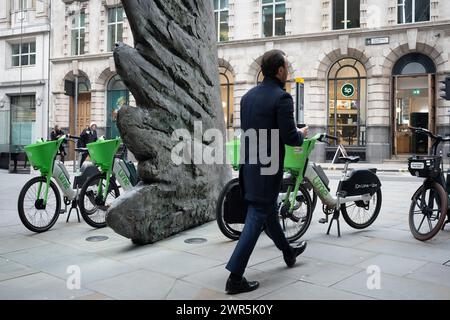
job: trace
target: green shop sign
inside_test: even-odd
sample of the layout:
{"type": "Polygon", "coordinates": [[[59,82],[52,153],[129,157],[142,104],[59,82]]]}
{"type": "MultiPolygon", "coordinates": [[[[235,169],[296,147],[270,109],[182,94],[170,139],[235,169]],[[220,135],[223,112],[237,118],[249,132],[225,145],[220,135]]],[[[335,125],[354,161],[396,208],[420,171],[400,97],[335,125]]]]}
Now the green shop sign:
{"type": "Polygon", "coordinates": [[[344,97],[349,98],[353,97],[355,93],[355,89],[354,85],[350,83],[347,83],[343,85],[341,89],[341,92],[344,97]]]}

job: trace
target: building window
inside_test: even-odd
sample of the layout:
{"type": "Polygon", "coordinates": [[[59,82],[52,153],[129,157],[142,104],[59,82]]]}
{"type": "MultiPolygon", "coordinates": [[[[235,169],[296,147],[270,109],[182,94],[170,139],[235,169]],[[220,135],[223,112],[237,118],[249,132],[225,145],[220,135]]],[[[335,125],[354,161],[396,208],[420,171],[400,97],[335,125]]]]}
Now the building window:
{"type": "Polygon", "coordinates": [[[398,23],[401,24],[428,21],[430,20],[430,0],[398,0],[398,23]]]}
{"type": "Polygon", "coordinates": [[[12,4],[11,7],[12,7],[14,11],[26,11],[29,9],[34,9],[36,6],[36,0],[12,0],[12,4]]]}
{"type": "Polygon", "coordinates": [[[230,71],[225,68],[221,67],[220,70],[221,96],[222,105],[224,116],[226,128],[233,128],[234,122],[234,79],[233,75],[230,71]]]}
{"type": "Polygon", "coordinates": [[[15,67],[21,66],[36,65],[36,42],[27,42],[29,43],[15,44],[11,44],[12,56],[12,66],[15,67]]]}
{"type": "Polygon", "coordinates": [[[365,146],[366,142],[366,100],[367,92],[366,88],[367,84],[366,72],[364,66],[358,61],[351,58],[347,58],[339,61],[331,67],[328,78],[329,97],[328,114],[328,131],[330,135],[339,137],[337,144],[355,146],[365,146]]]}
{"type": "Polygon", "coordinates": [[[35,95],[25,95],[21,96],[10,96],[11,108],[11,145],[22,146],[27,145],[32,143],[35,132],[36,107],[35,102],[35,95]]]}
{"type": "Polygon", "coordinates": [[[356,28],[360,28],[360,0],[333,0],[333,29],[336,30],[356,28]]]}
{"type": "Polygon", "coordinates": [[[114,47],[117,42],[123,42],[123,26],[124,14],[123,7],[118,7],[108,8],[108,51],[113,51],[114,47]]]}
{"type": "Polygon", "coordinates": [[[229,9],[228,0],[213,0],[214,4],[215,27],[217,36],[217,41],[221,42],[222,41],[229,41],[229,9]]]}
{"type": "Polygon", "coordinates": [[[281,36],[285,35],[286,17],[286,1],[276,0],[262,0],[262,24],[263,30],[262,32],[264,37],[281,36]]]}
{"type": "Polygon", "coordinates": [[[72,19],[71,28],[72,50],[72,55],[81,55],[85,53],[85,12],[80,10],[79,14],[75,15],[72,19]]]}

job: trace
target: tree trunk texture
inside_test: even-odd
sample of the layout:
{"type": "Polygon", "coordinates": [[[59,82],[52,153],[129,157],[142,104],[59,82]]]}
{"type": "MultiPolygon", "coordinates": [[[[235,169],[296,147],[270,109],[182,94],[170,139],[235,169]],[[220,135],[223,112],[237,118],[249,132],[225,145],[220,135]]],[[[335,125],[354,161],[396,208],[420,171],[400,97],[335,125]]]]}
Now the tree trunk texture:
{"type": "MultiPolygon", "coordinates": [[[[107,223],[115,232],[140,244],[152,243],[187,229],[198,226],[215,218],[215,207],[220,190],[231,177],[230,170],[226,165],[187,164],[175,165],[171,159],[171,149],[181,142],[172,140],[173,130],[184,129],[190,132],[194,140],[194,122],[201,121],[203,130],[214,128],[221,130],[225,141],[224,117],[221,104],[213,10],[209,0],[121,0],[135,40],[135,48],[119,43],[113,53],[117,71],[135,98],[137,107],[125,106],[119,110],[117,124],[123,141],[139,162],[138,171],[141,181],[134,189],[115,200],[107,212],[107,223]]],[[[201,137],[194,142],[204,147],[223,147],[224,141],[204,141],[201,137]]]]}

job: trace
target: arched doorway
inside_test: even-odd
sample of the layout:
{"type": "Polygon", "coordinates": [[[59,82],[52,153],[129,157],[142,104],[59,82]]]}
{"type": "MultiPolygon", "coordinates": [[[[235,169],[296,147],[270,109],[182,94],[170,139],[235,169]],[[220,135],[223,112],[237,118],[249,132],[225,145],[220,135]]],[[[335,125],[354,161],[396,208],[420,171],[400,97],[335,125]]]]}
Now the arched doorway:
{"type": "Polygon", "coordinates": [[[220,75],[221,95],[221,99],[224,116],[225,124],[227,129],[233,128],[234,124],[234,77],[232,73],[229,69],[222,67],[219,68],[220,75]]]}
{"type": "Polygon", "coordinates": [[[413,134],[408,127],[420,127],[428,129],[435,133],[436,118],[435,103],[435,81],[436,67],[433,61],[428,57],[419,53],[411,53],[400,58],[394,66],[393,71],[393,108],[392,112],[393,144],[393,155],[427,154],[429,149],[429,142],[427,136],[413,134]]]}
{"type": "Polygon", "coordinates": [[[106,138],[111,139],[120,136],[116,123],[117,123],[117,114],[120,108],[125,105],[129,105],[129,92],[119,75],[115,75],[109,80],[107,87],[107,119],[106,138]]]}
{"type": "Polygon", "coordinates": [[[355,59],[351,58],[346,58],[338,61],[331,67],[328,76],[328,95],[329,99],[328,106],[328,133],[333,136],[337,136],[340,140],[335,143],[348,146],[357,147],[365,147],[366,143],[366,123],[367,101],[367,78],[366,71],[362,63],[355,59]]]}

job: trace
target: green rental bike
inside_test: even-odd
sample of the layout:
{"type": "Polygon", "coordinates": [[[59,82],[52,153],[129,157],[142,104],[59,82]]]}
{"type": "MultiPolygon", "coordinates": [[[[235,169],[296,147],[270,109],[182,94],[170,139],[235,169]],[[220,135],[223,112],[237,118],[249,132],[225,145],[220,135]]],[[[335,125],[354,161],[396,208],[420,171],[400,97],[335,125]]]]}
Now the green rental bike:
{"type": "Polygon", "coordinates": [[[100,170],[97,174],[90,177],[84,184],[80,192],[79,203],[81,214],[87,223],[94,227],[99,228],[106,227],[106,214],[109,207],[114,200],[120,196],[119,186],[126,192],[138,183],[137,171],[133,163],[126,160],[126,151],[117,153],[121,145],[121,139],[119,138],[108,140],[101,138],[97,141],[87,145],[91,159],[100,170]]]}
{"type": "MultiPolygon", "coordinates": [[[[379,214],[382,202],[381,183],[376,174],[377,169],[348,170],[349,164],[359,162],[359,157],[340,157],[341,161],[345,162],[345,167],[335,196],[332,195],[329,186],[329,180],[321,167],[309,161],[309,157],[314,149],[317,142],[327,143],[338,138],[323,134],[317,134],[311,138],[305,139],[302,147],[294,147],[286,146],[286,153],[284,165],[284,170],[290,174],[290,178],[284,180],[278,199],[278,217],[283,230],[287,238],[291,242],[296,241],[302,237],[309,227],[313,214],[311,197],[304,183],[308,182],[323,204],[323,210],[327,218],[321,221],[325,223],[329,222],[328,217],[332,215],[327,232],[329,235],[333,220],[337,222],[338,235],[341,236],[339,220],[341,212],[346,223],[356,229],[364,229],[368,227],[375,221],[379,214]]],[[[230,239],[237,240],[242,230],[245,219],[245,203],[240,194],[238,183],[233,189],[226,185],[219,197],[216,212],[217,222],[221,231],[230,239]]],[[[226,145],[228,158],[234,167],[239,167],[238,146],[240,141],[236,140],[226,145]]]]}
{"type": "Polygon", "coordinates": [[[72,210],[77,211],[78,221],[80,222],[78,209],[79,205],[79,190],[88,177],[98,173],[98,169],[94,166],[87,164],[83,165],[80,174],[74,177],[73,186],[71,188],[70,176],[63,162],[55,159],[61,144],[67,139],[75,140],[79,138],[69,135],[65,135],[54,141],[45,141],[41,140],[34,144],[25,146],[25,151],[30,162],[34,169],[40,171],[40,176],[34,177],[26,183],[19,194],[18,203],[18,211],[20,219],[26,228],[34,232],[44,232],[48,230],[55,224],[58,219],[59,215],[66,212],[69,205],[71,206],[66,222],[68,222],[72,210]],[[65,209],[61,211],[61,196],[58,185],[63,194],[63,201],[65,205],[65,209]]]}

